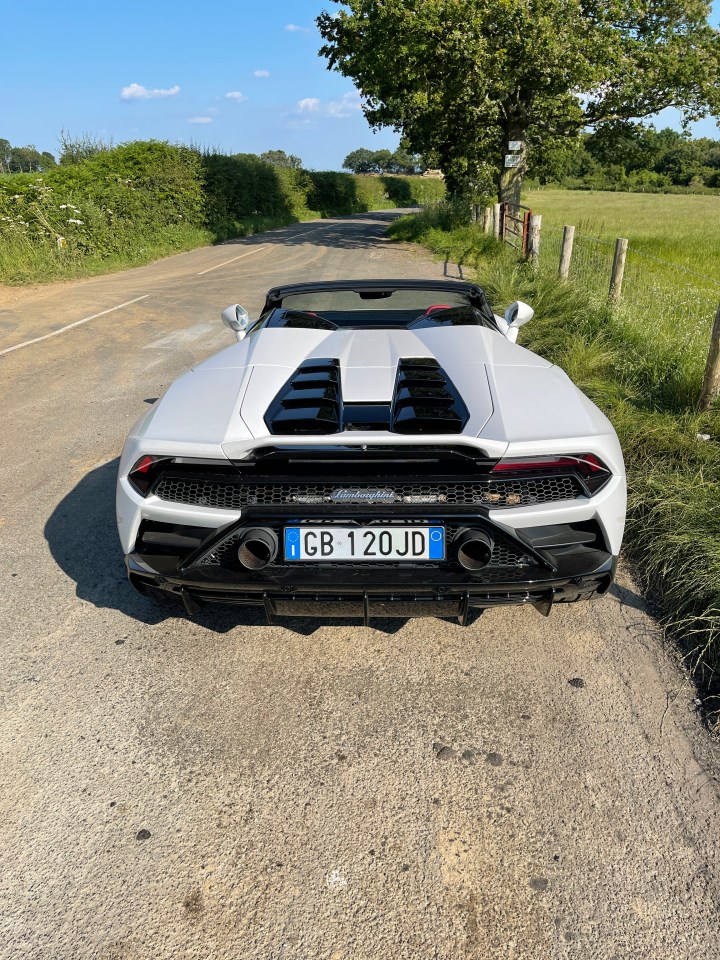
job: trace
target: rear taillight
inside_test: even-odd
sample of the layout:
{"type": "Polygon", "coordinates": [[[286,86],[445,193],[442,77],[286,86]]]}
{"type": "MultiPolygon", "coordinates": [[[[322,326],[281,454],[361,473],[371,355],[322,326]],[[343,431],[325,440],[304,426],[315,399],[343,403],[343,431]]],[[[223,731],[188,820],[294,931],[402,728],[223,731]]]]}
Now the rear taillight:
{"type": "Polygon", "coordinates": [[[160,472],[164,463],[167,463],[169,458],[151,455],[145,455],[137,461],[128,475],[128,479],[138,492],[146,496],[160,472]]]}
{"type": "Polygon", "coordinates": [[[492,473],[517,474],[526,476],[531,473],[535,475],[571,474],[577,476],[590,495],[598,492],[607,482],[611,476],[611,472],[603,462],[594,454],[509,458],[500,460],[492,469],[492,473]]]}

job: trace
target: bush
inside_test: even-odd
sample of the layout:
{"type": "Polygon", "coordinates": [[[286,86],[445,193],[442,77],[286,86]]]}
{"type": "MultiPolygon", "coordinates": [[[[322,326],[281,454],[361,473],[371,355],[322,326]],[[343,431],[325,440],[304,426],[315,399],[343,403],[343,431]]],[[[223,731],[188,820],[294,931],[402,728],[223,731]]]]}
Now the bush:
{"type": "Polygon", "coordinates": [[[57,166],[45,174],[0,175],[0,282],[16,283],[62,276],[75,276],[145,262],[154,257],[320,216],[333,216],[401,205],[412,205],[442,196],[444,184],[419,177],[363,177],[340,173],[309,172],[291,167],[278,168],[249,153],[228,156],[155,141],[139,141],[111,149],[105,146],[72,163],[57,166]]]}

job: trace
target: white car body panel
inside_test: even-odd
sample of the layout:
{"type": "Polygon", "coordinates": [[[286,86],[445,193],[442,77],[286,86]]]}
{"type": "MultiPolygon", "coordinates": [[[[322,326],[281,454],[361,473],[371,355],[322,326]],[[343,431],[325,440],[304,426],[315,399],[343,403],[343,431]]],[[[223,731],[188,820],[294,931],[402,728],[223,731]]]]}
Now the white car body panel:
{"type": "MultiPolygon", "coordinates": [[[[609,548],[616,557],[621,547],[626,505],[624,466],[620,445],[610,422],[561,369],[511,341],[513,337],[480,325],[421,329],[259,329],[201,363],[179,378],[131,430],[121,457],[117,490],[118,529],[125,554],[131,554],[143,519],[202,528],[220,528],[240,521],[244,510],[167,502],[153,495],[141,496],[127,478],[133,466],[143,455],[241,461],[260,446],[281,444],[283,438],[271,434],[264,419],[269,407],[304,360],[337,358],[344,403],[391,403],[400,359],[430,357],[448,374],[470,413],[461,435],[405,435],[382,430],[354,430],[318,436],[294,436],[286,441],[296,447],[346,444],[357,446],[468,445],[487,458],[534,457],[549,455],[593,454],[606,464],[614,476],[596,495],[568,501],[490,510],[487,517],[508,533],[522,528],[596,520],[604,530],[609,548]]],[[[508,325],[497,317],[500,330],[508,325]]]]}

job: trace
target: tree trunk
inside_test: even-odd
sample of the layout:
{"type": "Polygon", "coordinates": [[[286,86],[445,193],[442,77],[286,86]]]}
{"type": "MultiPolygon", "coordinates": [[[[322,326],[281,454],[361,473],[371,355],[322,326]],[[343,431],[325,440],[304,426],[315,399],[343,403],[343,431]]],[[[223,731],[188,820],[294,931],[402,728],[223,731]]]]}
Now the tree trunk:
{"type": "Polygon", "coordinates": [[[498,198],[500,202],[508,202],[516,206],[520,204],[523,180],[527,170],[527,154],[526,131],[524,126],[515,121],[507,121],[505,128],[504,140],[502,146],[501,169],[498,187],[498,198]],[[519,165],[512,167],[505,167],[505,156],[519,156],[519,165]],[[521,141],[522,149],[510,151],[508,145],[510,141],[521,141]]]}

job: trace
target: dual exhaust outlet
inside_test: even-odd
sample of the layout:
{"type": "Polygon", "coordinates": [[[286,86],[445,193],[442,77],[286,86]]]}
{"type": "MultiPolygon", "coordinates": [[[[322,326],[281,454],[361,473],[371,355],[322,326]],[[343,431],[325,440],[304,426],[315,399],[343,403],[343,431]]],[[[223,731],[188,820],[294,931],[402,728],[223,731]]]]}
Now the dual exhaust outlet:
{"type": "Polygon", "coordinates": [[[274,561],[278,553],[278,539],[273,530],[265,528],[246,528],[242,533],[238,543],[237,553],[239,562],[248,570],[256,571],[264,568],[274,561]]]}
{"type": "MultiPolygon", "coordinates": [[[[277,535],[271,528],[246,528],[241,534],[238,544],[237,553],[240,564],[248,570],[257,571],[265,568],[275,560],[278,554],[279,547],[277,535]]],[[[457,559],[463,568],[471,572],[477,571],[485,567],[490,561],[493,549],[493,541],[487,534],[479,530],[468,528],[460,528],[452,541],[457,552],[457,559]]]]}
{"type": "Polygon", "coordinates": [[[457,550],[457,560],[467,571],[474,572],[485,567],[491,560],[493,549],[493,541],[486,533],[480,530],[468,528],[461,528],[456,533],[453,542],[457,550]]]}

